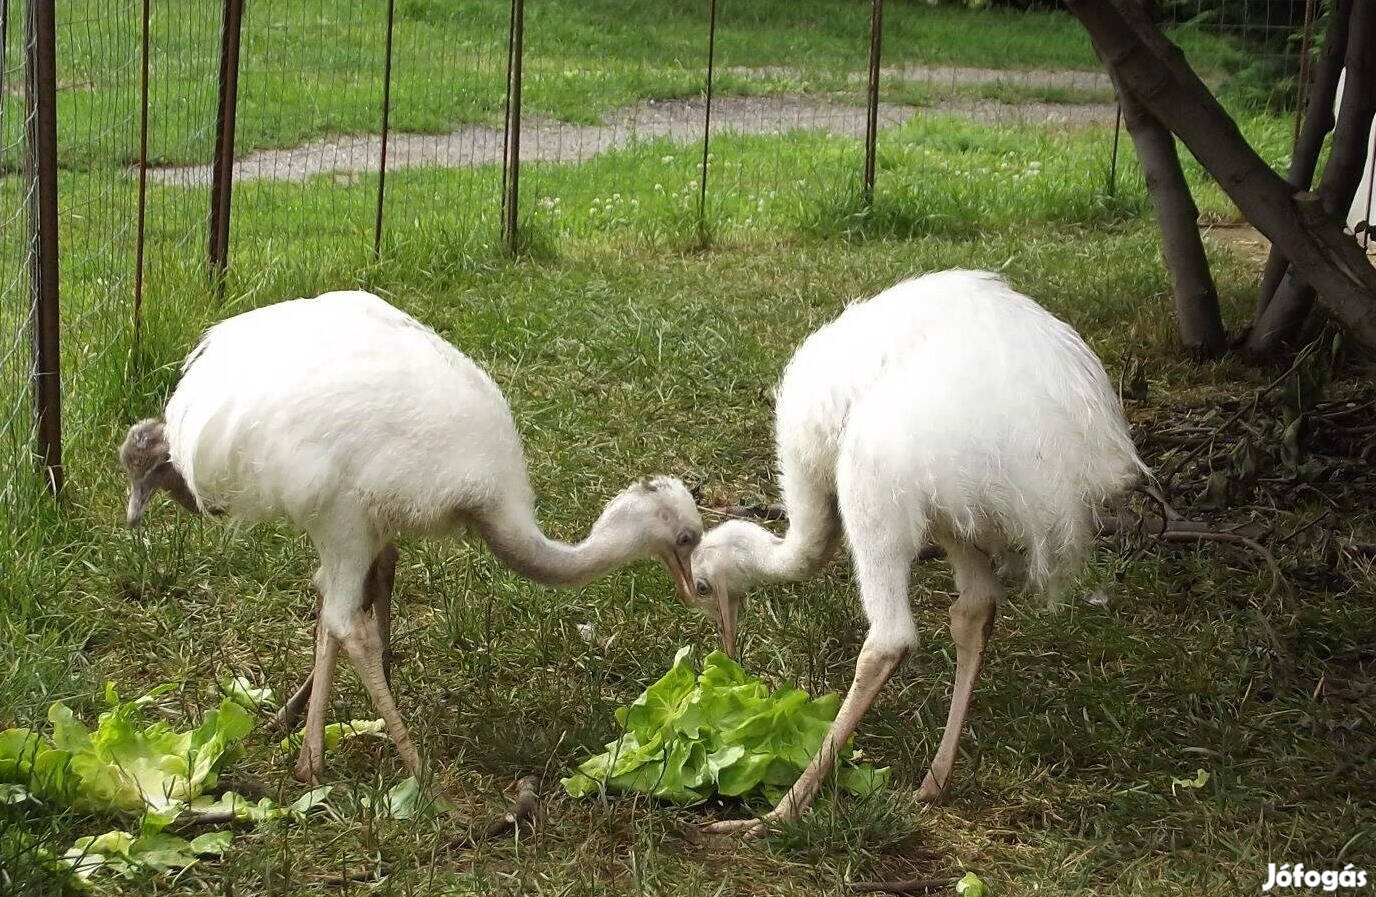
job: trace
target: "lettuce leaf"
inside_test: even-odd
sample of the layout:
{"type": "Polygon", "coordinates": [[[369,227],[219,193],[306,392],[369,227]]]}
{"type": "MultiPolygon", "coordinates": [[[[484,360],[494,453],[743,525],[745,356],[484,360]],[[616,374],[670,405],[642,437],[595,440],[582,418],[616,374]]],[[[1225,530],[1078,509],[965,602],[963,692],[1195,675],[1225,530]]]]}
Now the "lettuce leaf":
{"type": "MultiPolygon", "coordinates": [[[[704,658],[701,674],[693,668],[691,647],[678,650],[670,670],[630,704],[615,711],[615,718],[624,733],[601,753],[588,759],[561,783],[569,795],[580,798],[605,791],[642,793],[683,804],[703,801],[715,794],[732,797],[776,799],[798,777],[818,750],[840,707],[835,694],[812,699],[803,690],[787,686],[771,693],[767,685],[718,650],[704,658]]],[[[846,746],[836,781],[846,791],[867,795],[885,786],[889,771],[864,763],[846,746]]]]}
{"type": "Polygon", "coordinates": [[[161,873],[184,868],[195,864],[199,856],[220,856],[228,849],[233,836],[227,831],[205,833],[191,840],[164,833],[145,834],[136,836],[117,830],[100,835],[79,838],[63,856],[63,860],[81,880],[87,880],[100,869],[108,869],[126,877],[133,877],[143,872],[161,873]]]}
{"type": "MultiPolygon", "coordinates": [[[[356,719],[346,722],[329,723],[324,728],[324,746],[327,751],[335,750],[344,739],[365,736],[384,738],[388,737],[383,719],[367,720],[356,719]]],[[[281,740],[278,746],[281,751],[286,752],[299,750],[304,739],[304,729],[291,734],[281,740]]]]}
{"type": "Polygon", "coordinates": [[[254,725],[247,712],[227,697],[217,708],[206,713],[199,727],[179,733],[165,722],[143,723],[141,711],[159,691],[133,702],[121,702],[112,685],[105,691],[109,709],[101,714],[94,729],[88,730],[61,701],[50,706],[48,718],[52,730],[46,737],[26,729],[0,731],[0,782],[24,787],[38,800],[50,800],[84,811],[101,812],[118,811],[174,818],[179,807],[215,784],[220,766],[243,755],[240,743],[254,725]]]}

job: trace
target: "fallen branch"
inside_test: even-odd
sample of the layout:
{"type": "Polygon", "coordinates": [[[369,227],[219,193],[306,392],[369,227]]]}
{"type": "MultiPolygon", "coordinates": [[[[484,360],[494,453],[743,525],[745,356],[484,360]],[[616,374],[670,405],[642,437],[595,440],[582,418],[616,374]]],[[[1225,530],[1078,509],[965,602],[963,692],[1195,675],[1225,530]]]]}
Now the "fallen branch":
{"type": "Polygon", "coordinates": [[[218,809],[206,811],[184,811],[167,827],[170,832],[181,834],[200,828],[232,824],[239,821],[234,809],[218,809]]]}
{"type": "Polygon", "coordinates": [[[953,885],[955,879],[926,879],[916,878],[902,881],[865,881],[851,882],[847,884],[847,889],[854,893],[885,893],[897,895],[904,895],[924,892],[941,889],[950,889],[953,885]]]}
{"type": "Polygon", "coordinates": [[[1257,541],[1237,533],[1222,531],[1204,531],[1168,531],[1157,536],[1164,541],[1175,542],[1198,541],[1211,541],[1244,546],[1260,556],[1268,566],[1272,575],[1271,594],[1273,595],[1280,591],[1285,582],[1284,576],[1273,554],[1257,541]]]}

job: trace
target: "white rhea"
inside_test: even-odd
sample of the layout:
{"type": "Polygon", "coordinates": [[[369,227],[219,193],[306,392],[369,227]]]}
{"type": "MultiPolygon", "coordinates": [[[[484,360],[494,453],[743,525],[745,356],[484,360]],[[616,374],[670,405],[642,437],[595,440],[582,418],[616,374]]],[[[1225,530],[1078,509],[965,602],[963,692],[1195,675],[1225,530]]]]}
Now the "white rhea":
{"type": "MultiPolygon", "coordinates": [[[[1365,160],[1358,186],[1347,214],[1347,226],[1355,233],[1364,233],[1362,242],[1365,247],[1373,246],[1370,236],[1373,224],[1372,219],[1373,210],[1376,210],[1376,196],[1372,196],[1376,188],[1376,121],[1372,121],[1368,135],[1366,145],[1365,160]]],[[[1335,122],[1341,113],[1346,75],[1346,68],[1340,74],[1334,101],[1334,116],[1335,122]]]]}
{"type": "Polygon", "coordinates": [[[332,675],[340,646],[352,662],[409,770],[420,773],[420,759],[394,704],[386,676],[387,615],[398,535],[452,535],[471,525],[502,561],[524,576],[550,586],[577,586],[638,558],[653,557],[668,566],[681,592],[691,592],[691,552],[702,532],[694,500],[679,480],[661,477],[635,483],[608,503],[586,540],[574,546],[549,538],[540,529],[519,435],[501,390],[470,359],[418,321],[367,292],[337,292],[280,303],[238,315],[213,327],[188,358],[163,420],[134,425],[120,453],[131,482],[129,521],[137,524],[148,498],[161,487],[187,507],[252,523],[282,517],[306,531],[321,556],[315,582],[321,596],[314,669],[284,713],[286,723],[309,701],[297,775],[313,782],[323,770],[323,731],[332,675]]]}
{"type": "MultiPolygon", "coordinates": [[[[1081,569],[1092,538],[1094,511],[1122,494],[1147,472],[1133,448],[1118,399],[1098,358],[1075,331],[990,272],[947,271],[911,279],[851,307],[806,339],[790,361],[776,393],[777,456],[789,526],[783,539],[745,520],[731,520],[709,531],[694,553],[696,605],[716,617],[728,644],[734,639],[735,619],[743,593],[758,583],[804,579],[818,572],[844,537],[850,551],[869,628],[848,693],[821,751],[766,821],[794,819],[809,806],[865,712],[917,639],[907,593],[911,564],[927,543],[944,547],[959,592],[949,616],[957,654],[954,691],[945,730],[918,797],[934,801],[949,780],[968,706],[1002,589],[994,561],[1021,568],[1029,585],[1054,596],[1081,569]]],[[[716,831],[759,831],[762,820],[718,822],[716,831]]]]}

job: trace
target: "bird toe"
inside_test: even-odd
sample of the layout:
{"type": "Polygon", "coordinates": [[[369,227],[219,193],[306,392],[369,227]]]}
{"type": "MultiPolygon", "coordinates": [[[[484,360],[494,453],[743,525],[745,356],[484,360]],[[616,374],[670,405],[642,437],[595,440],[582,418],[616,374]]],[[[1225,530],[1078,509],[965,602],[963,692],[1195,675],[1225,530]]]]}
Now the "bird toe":
{"type": "Polygon", "coordinates": [[[760,819],[748,819],[746,820],[724,820],[704,825],[702,831],[708,835],[741,837],[749,839],[762,835],[766,830],[766,823],[760,819]]]}

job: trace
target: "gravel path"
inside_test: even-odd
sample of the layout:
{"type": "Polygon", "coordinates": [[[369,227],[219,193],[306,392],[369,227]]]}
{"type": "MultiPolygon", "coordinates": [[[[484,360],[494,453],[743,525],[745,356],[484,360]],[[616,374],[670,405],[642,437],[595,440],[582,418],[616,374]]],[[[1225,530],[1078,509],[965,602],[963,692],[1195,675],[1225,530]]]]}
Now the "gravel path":
{"type": "MultiPolygon", "coordinates": [[[[522,160],[531,161],[579,162],[639,140],[663,138],[690,144],[702,138],[703,102],[695,98],[642,102],[613,114],[601,125],[580,125],[537,116],[522,119],[522,160]]],[[[799,130],[818,130],[840,136],[863,137],[866,116],[864,106],[809,94],[776,94],[757,96],[716,98],[713,107],[713,133],[774,135],[799,130]]],[[[238,160],[233,168],[235,182],[258,180],[299,181],[324,172],[363,173],[376,171],[381,149],[380,136],[324,138],[291,148],[256,151],[238,160]]],[[[1114,121],[1114,107],[1111,103],[1061,104],[1038,102],[1011,104],[985,99],[948,97],[926,108],[880,103],[880,128],[902,124],[918,114],[949,114],[989,124],[1080,126],[1114,121]]],[[[500,162],[503,144],[502,130],[468,124],[446,134],[392,133],[388,145],[388,170],[420,166],[459,168],[500,162]]],[[[1107,77],[1089,72],[1005,72],[987,69],[914,67],[900,70],[907,77],[924,77],[959,84],[1011,80],[1036,86],[1107,87],[1107,77]]],[[[149,181],[168,185],[205,186],[212,182],[210,165],[150,168],[149,181]]],[[[771,69],[752,69],[751,73],[767,77],[771,69]]]]}
{"type": "MultiPolygon", "coordinates": [[[[1081,90],[1112,91],[1112,83],[1107,73],[1101,71],[988,69],[990,68],[909,64],[903,66],[881,67],[883,77],[942,85],[957,86],[983,84],[1013,84],[1035,88],[1065,88],[1081,90]]],[[[726,70],[731,74],[748,78],[805,78],[809,72],[786,66],[766,66],[762,67],[731,67],[726,70]]],[[[850,80],[864,82],[867,78],[866,72],[854,72],[849,76],[850,80]]]]}

